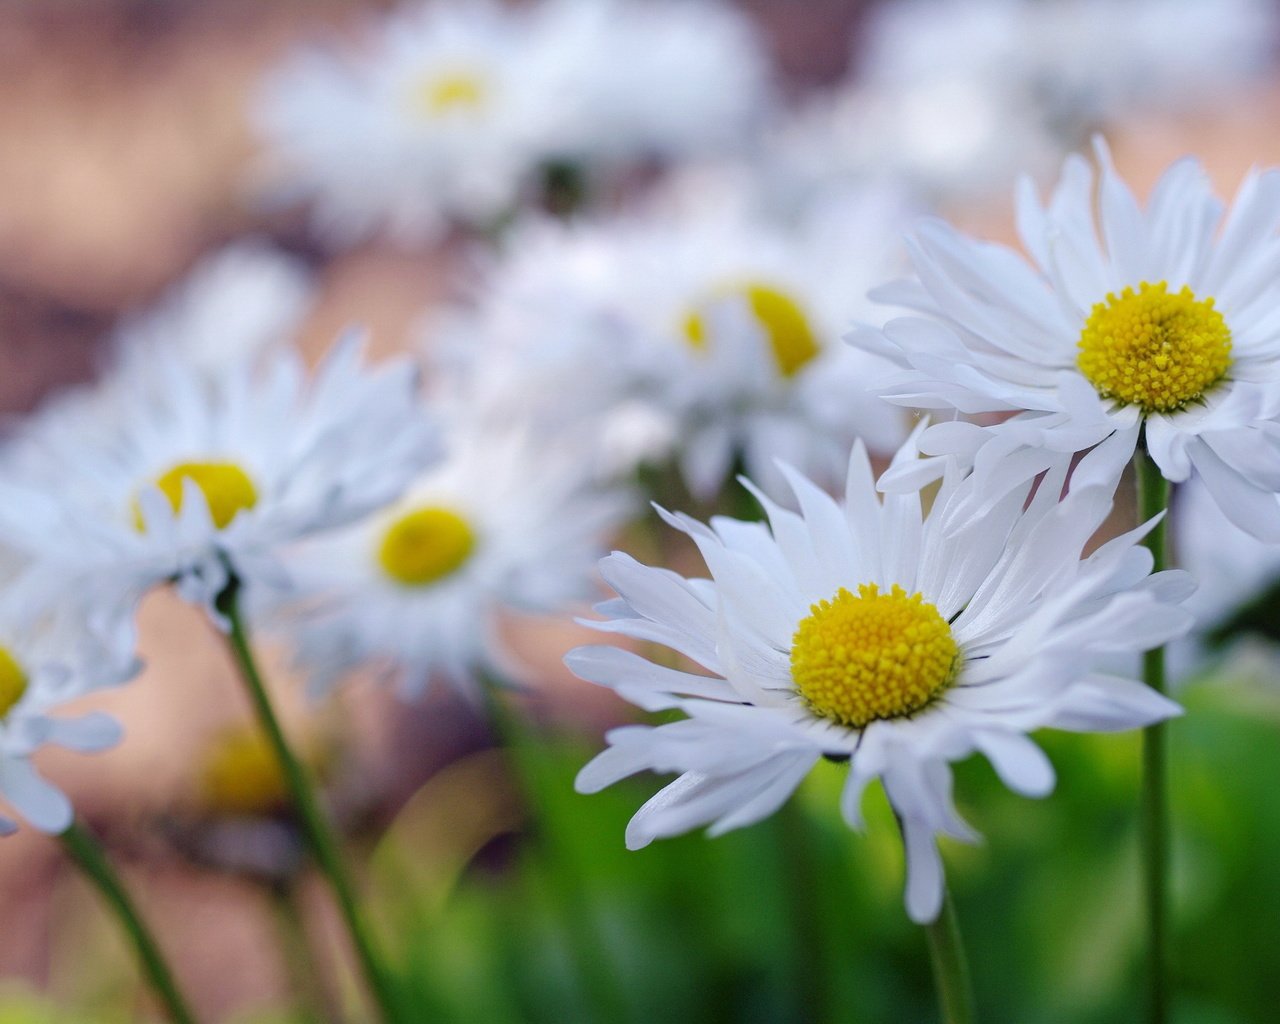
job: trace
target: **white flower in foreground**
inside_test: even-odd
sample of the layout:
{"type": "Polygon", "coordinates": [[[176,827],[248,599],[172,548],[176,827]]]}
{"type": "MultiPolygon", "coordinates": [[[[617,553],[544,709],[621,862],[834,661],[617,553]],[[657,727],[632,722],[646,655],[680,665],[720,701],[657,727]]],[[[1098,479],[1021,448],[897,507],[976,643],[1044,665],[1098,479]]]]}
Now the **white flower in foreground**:
{"type": "Polygon", "coordinates": [[[495,3],[449,1],[410,7],[390,16],[359,45],[333,43],[299,51],[267,81],[254,113],[267,151],[269,187],[278,199],[311,201],[316,227],[341,244],[384,231],[404,243],[436,240],[454,223],[489,226],[512,207],[527,176],[555,149],[574,98],[564,71],[551,61],[527,11],[512,10],[495,3]]]}
{"type": "MultiPolygon", "coordinates": [[[[955,454],[976,460],[981,496],[996,496],[1057,460],[1091,449],[1073,479],[1114,484],[1141,438],[1166,479],[1180,482],[1196,471],[1232,522],[1262,538],[1280,541],[1280,424],[1280,281],[1280,171],[1251,173],[1228,211],[1213,193],[1201,166],[1188,159],[1167,170],[1144,210],[1115,173],[1104,145],[1097,143],[1102,168],[1095,230],[1093,175],[1085,160],[1072,156],[1046,209],[1025,180],[1018,193],[1018,226],[1030,261],[1004,246],[972,240],[939,221],[922,223],[909,243],[918,280],[881,288],[874,297],[931,315],[890,321],[881,332],[860,330],[852,340],[888,355],[905,368],[875,389],[899,404],[965,413],[1018,413],[1005,423],[985,430],[968,423],[938,423],[924,433],[920,447],[931,455],[955,454]]],[[[881,482],[887,488],[915,487],[929,466],[909,465],[881,482]]]]}
{"type": "Polygon", "coordinates": [[[1025,490],[1004,497],[988,513],[947,529],[943,524],[974,487],[974,479],[949,472],[927,518],[916,494],[877,496],[865,450],[855,448],[843,506],[797,474],[788,474],[801,508],[798,514],[765,501],[769,524],[714,518],[709,528],[680,515],[668,519],[698,544],[711,579],[688,579],[614,553],[600,567],[619,598],[599,606],[601,630],[671,647],[708,674],[673,669],[614,646],[582,647],[565,659],[579,677],[608,686],[646,710],[682,709],[687,719],[654,727],[630,724],[608,733],[609,747],[579,773],[577,788],[590,793],[642,770],[680,774],[632,818],[625,840],[631,849],[708,823],[715,835],[773,814],[822,756],[850,760],[840,808],[849,825],[859,827],[864,786],[880,778],[903,829],[907,860],[906,908],[915,921],[930,921],[938,914],[944,884],[935,835],[975,839],[952,805],[950,762],[980,751],[1011,789],[1038,797],[1052,789],[1054,770],[1026,733],[1045,726],[1084,732],[1140,727],[1178,713],[1177,705],[1133,680],[1097,669],[1108,656],[1152,648],[1187,630],[1191,616],[1175,605],[1192,587],[1183,572],[1150,573],[1151,554],[1137,542],[1151,524],[1111,541],[1083,560],[1081,550],[1111,509],[1110,494],[1101,488],[1080,489],[1056,504],[1062,474],[1050,474],[1024,512],[1025,490]]]}
{"type": "MultiPolygon", "coordinates": [[[[670,454],[629,444],[637,455],[671,454],[690,488],[699,497],[710,497],[726,481],[737,457],[767,490],[783,485],[773,460],[783,458],[830,485],[838,485],[852,441],[859,437],[878,453],[891,454],[907,433],[903,413],[865,393],[866,381],[888,368],[876,358],[850,351],[839,339],[855,316],[877,313],[861,297],[894,264],[892,242],[905,220],[906,203],[883,190],[851,190],[812,205],[795,224],[765,218],[748,201],[726,202],[723,192],[737,183],[713,176],[685,195],[665,194],[653,208],[626,218],[575,225],[534,224],[513,233],[508,257],[496,264],[484,283],[474,321],[453,323],[452,336],[469,347],[471,382],[461,386],[503,418],[516,406],[535,422],[580,434],[584,420],[598,439],[615,439],[618,413],[646,423],[654,438],[670,442],[670,454]]],[[[616,467],[620,460],[607,453],[596,460],[616,467]]]]}
{"type": "Polygon", "coordinates": [[[276,621],[294,639],[299,662],[309,670],[313,692],[323,693],[343,674],[361,664],[375,664],[397,678],[404,693],[418,695],[437,673],[467,692],[478,671],[506,672],[507,657],[496,630],[505,611],[552,613],[590,596],[605,538],[627,510],[623,494],[592,488],[583,475],[583,461],[569,446],[550,446],[518,427],[496,431],[455,423],[446,458],[415,481],[399,501],[347,529],[299,546],[287,563],[294,585],[276,621]]]}
{"type": "Polygon", "coordinates": [[[49,416],[36,420],[0,486],[0,534],[33,562],[26,571],[37,588],[61,587],[102,616],[131,614],[133,601],[152,585],[172,580],[184,597],[210,607],[233,573],[247,584],[280,581],[275,555],[282,544],[350,522],[391,500],[433,456],[433,434],[416,405],[416,371],[408,361],[393,361],[371,369],[361,366],[358,340],[339,342],[310,381],[297,353],[280,351],[252,366],[237,362],[212,378],[160,351],[131,400],[119,384],[109,414],[76,417],[66,425],[49,416]]]}
{"type": "MultiPolygon", "coordinates": [[[[39,774],[31,762],[31,754],[48,744],[88,753],[103,750],[116,744],[121,734],[119,724],[101,711],[74,716],[54,714],[64,705],[92,691],[125,682],[138,672],[130,643],[105,644],[69,616],[40,616],[30,590],[8,583],[0,600],[0,796],[37,830],[53,834],[62,832],[72,823],[73,811],[67,796],[39,774]]],[[[13,831],[16,824],[0,813],[0,835],[13,831]]]]}
{"type": "Polygon", "coordinates": [[[573,82],[575,101],[565,155],[591,163],[629,161],[653,156],[669,159],[743,149],[772,106],[768,59],[749,18],[730,4],[706,0],[550,0],[537,8],[536,21],[549,57],[573,82]]]}

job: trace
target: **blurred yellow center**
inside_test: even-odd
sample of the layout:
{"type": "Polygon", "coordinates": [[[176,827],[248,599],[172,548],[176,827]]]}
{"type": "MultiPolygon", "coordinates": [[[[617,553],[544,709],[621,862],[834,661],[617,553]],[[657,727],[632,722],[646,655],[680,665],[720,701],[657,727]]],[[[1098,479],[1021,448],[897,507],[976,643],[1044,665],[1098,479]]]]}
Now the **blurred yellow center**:
{"type": "Polygon", "coordinates": [[[1231,363],[1232,338],[1228,326],[1210,298],[1199,300],[1187,286],[1172,295],[1164,282],[1153,284],[1142,282],[1136,291],[1128,286],[1118,296],[1111,292],[1104,302],[1096,304],[1086,322],[1079,341],[1078,367],[1102,397],[1138,406],[1146,413],[1177,410],[1196,400],[1224,377],[1231,363]]]}
{"type": "Polygon", "coordinates": [[[473,111],[484,105],[489,91],[487,84],[481,76],[471,72],[455,72],[445,74],[429,76],[418,83],[412,94],[412,104],[419,113],[433,117],[460,112],[473,111]]]}
{"type": "Polygon", "coordinates": [[[0,646],[0,719],[3,719],[22,698],[27,690],[28,678],[25,672],[7,648],[0,646]]]}
{"type": "Polygon", "coordinates": [[[474,532],[466,520],[452,510],[441,507],[423,507],[410,512],[393,522],[384,534],[378,553],[379,562],[387,574],[399,583],[414,586],[429,585],[449,576],[463,565],[472,553],[476,540],[474,532]]]}
{"type": "Polygon", "coordinates": [[[960,662],[960,650],[947,623],[933,604],[925,602],[920,592],[909,596],[898,584],[882,595],[876,584],[860,585],[856,596],[842,587],[832,600],[811,605],[811,614],[800,622],[792,640],[791,673],[798,691],[814,713],[847,726],[860,728],[875,720],[907,716],[925,707],[954,681],[960,662]]]}
{"type": "MultiPolygon", "coordinates": [[[[250,477],[238,465],[228,462],[185,462],[174,466],[156,479],[154,484],[168,500],[175,513],[181,513],[183,502],[183,481],[190,479],[205,496],[213,524],[220,529],[226,527],[241,511],[255,506],[258,498],[256,489],[250,477]]],[[[140,530],[145,529],[140,508],[134,501],[134,524],[140,530]]]]}
{"type": "Polygon", "coordinates": [[[201,791],[205,804],[213,810],[228,814],[266,814],[286,804],[287,792],[283,773],[276,755],[260,731],[247,729],[229,732],[220,737],[207,755],[201,775],[201,791]]]}
{"type": "MultiPolygon", "coordinates": [[[[745,300],[762,329],[773,354],[779,371],[783,377],[791,377],[820,352],[817,338],[801,305],[788,293],[762,282],[748,282],[718,291],[715,300],[738,296],[745,300]]],[[[709,333],[704,310],[698,307],[685,317],[683,328],[687,341],[696,350],[704,350],[709,342],[709,333]]]]}

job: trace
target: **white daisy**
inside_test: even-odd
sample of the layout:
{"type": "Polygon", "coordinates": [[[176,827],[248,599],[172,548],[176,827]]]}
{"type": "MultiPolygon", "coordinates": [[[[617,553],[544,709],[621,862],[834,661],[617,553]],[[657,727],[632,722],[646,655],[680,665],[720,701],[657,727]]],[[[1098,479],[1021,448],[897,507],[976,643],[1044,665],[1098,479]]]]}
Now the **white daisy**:
{"type": "Polygon", "coordinates": [[[537,9],[536,22],[551,59],[572,81],[576,100],[566,155],[592,165],[657,157],[671,160],[717,152],[741,150],[751,142],[773,104],[768,59],[749,19],[731,5],[713,0],[549,0],[537,9]]]}
{"type": "MultiPolygon", "coordinates": [[[[64,705],[97,689],[122,683],[136,675],[138,668],[129,633],[118,634],[107,643],[64,609],[56,616],[40,613],[45,604],[25,586],[9,582],[0,598],[0,796],[37,830],[57,835],[71,825],[74,812],[66,795],[38,773],[30,758],[40,748],[49,744],[87,753],[108,749],[118,741],[122,732],[115,720],[100,711],[71,716],[55,714],[64,705]]],[[[17,824],[0,813],[0,835],[14,830],[17,824]]]]}
{"type": "Polygon", "coordinates": [[[210,607],[233,573],[246,583],[280,581],[274,553],[283,543],[352,521],[395,498],[414,474],[433,457],[433,433],[416,404],[416,371],[403,359],[370,369],[361,366],[358,338],[338,343],[310,381],[296,352],[274,352],[257,367],[236,362],[212,378],[160,351],[132,397],[119,385],[109,415],[40,418],[19,442],[22,457],[9,460],[9,473],[0,484],[0,532],[33,563],[27,570],[36,587],[66,587],[102,614],[131,615],[133,600],[153,585],[171,579],[186,598],[210,607]]]}
{"type": "Polygon", "coordinates": [[[512,207],[526,178],[559,144],[574,96],[564,71],[551,60],[528,13],[485,1],[447,0],[403,9],[369,32],[361,45],[314,46],[297,53],[267,81],[255,111],[270,165],[264,169],[277,200],[310,200],[317,228],[343,244],[383,231],[408,244],[435,240],[453,223],[489,226],[512,207]]]}
{"type": "MultiPolygon", "coordinates": [[[[1182,481],[1195,469],[1232,522],[1264,539],[1280,540],[1276,494],[1280,487],[1280,332],[1280,171],[1255,172],[1246,179],[1229,211],[1213,193],[1201,166],[1188,158],[1165,173],[1144,210],[1116,174],[1100,141],[1099,232],[1095,228],[1093,173],[1083,158],[1071,157],[1047,209],[1024,180],[1018,194],[1018,225],[1030,262],[1004,246],[971,240],[941,222],[924,222],[909,242],[918,280],[881,288],[876,297],[930,314],[933,319],[904,318],[854,336],[854,343],[872,346],[907,367],[876,390],[898,404],[966,413],[1017,412],[1011,420],[985,430],[966,423],[937,423],[921,438],[924,451],[976,458],[985,496],[997,495],[1054,461],[1090,449],[1074,479],[1114,484],[1141,438],[1167,480],[1182,481]]],[[[885,487],[916,486],[927,467],[909,466],[882,482],[885,487]]]]}
{"type": "Polygon", "coordinates": [[[710,673],[697,674],[652,662],[614,646],[579,647],[566,661],[579,677],[608,686],[646,710],[681,709],[688,718],[654,727],[628,724],[607,734],[610,746],[580,772],[576,787],[590,793],[643,769],[681,774],[633,817],[625,839],[630,849],[710,823],[712,835],[753,823],[776,811],[821,757],[850,760],[841,806],[846,822],[859,828],[863,788],[878,777],[902,825],[907,855],[906,909],[915,921],[931,921],[939,910],[944,885],[935,835],[975,839],[952,805],[950,762],[980,751],[1010,788],[1034,797],[1050,791],[1054,770],[1026,733],[1041,727],[1101,732],[1143,726],[1177,713],[1177,705],[1135,681],[1097,670],[1107,656],[1152,648],[1185,631],[1191,616],[1175,605],[1191,588],[1184,572],[1150,573],[1152,558],[1137,542],[1152,524],[1113,540],[1082,561],[1081,550],[1112,507],[1104,488],[1080,489],[1057,504],[1062,475],[1050,476],[1024,510],[1027,490],[1005,497],[987,514],[944,529],[975,480],[950,471],[927,518],[916,493],[878,499],[864,447],[853,452],[843,506],[796,473],[788,473],[801,512],[787,511],[763,497],[769,525],[714,518],[709,528],[680,515],[667,519],[697,543],[711,578],[691,580],[614,553],[600,567],[619,598],[599,606],[597,629],[668,646],[710,673]]]}
{"type": "Polygon", "coordinates": [[[453,422],[447,457],[417,480],[399,501],[349,528],[297,547],[287,562],[294,584],[276,619],[281,630],[291,636],[316,693],[324,693],[343,673],[369,662],[397,677],[405,694],[418,695],[436,674],[467,691],[478,671],[506,671],[507,656],[496,630],[504,611],[551,613],[589,595],[604,540],[628,508],[621,493],[596,489],[584,478],[583,462],[568,445],[549,446],[519,427],[496,430],[453,422]]]}
{"type": "Polygon", "coordinates": [[[515,401],[537,422],[616,424],[615,409],[643,424],[655,440],[668,439],[689,487],[701,498],[715,494],[739,457],[767,489],[781,485],[773,460],[781,456],[834,485],[838,482],[855,436],[887,455],[905,436],[904,416],[876,399],[851,400],[883,366],[861,354],[853,358],[839,338],[856,313],[871,314],[860,293],[893,265],[890,245],[905,217],[905,203],[884,191],[848,191],[813,205],[799,224],[766,219],[751,200],[726,201],[724,178],[711,176],[696,189],[666,193],[647,211],[611,221],[563,226],[547,224],[513,232],[509,254],[486,278],[475,320],[454,322],[451,335],[469,345],[470,367],[478,382],[466,388],[494,396],[494,416],[508,416],[515,401]]]}

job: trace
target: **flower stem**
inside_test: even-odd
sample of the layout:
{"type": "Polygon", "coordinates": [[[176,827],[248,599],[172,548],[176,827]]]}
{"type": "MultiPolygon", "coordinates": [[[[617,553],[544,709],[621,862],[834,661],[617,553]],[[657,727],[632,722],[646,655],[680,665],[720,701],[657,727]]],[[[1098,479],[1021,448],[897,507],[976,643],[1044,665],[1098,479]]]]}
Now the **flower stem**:
{"type": "Polygon", "coordinates": [[[944,888],[942,909],[937,919],[925,926],[943,1024],[970,1024],[973,1020],[973,1000],[968,966],[957,916],[949,890],[944,888]]]}
{"type": "Polygon", "coordinates": [[[304,768],[290,747],[276,715],[252,653],[238,602],[239,584],[234,578],[218,597],[217,607],[230,624],[229,642],[261,726],[281,765],[303,833],[317,864],[329,882],[366,982],[385,1022],[400,1020],[395,992],[376,951],[370,932],[358,909],[354,887],[334,833],[304,768]]]}
{"type": "Polygon", "coordinates": [[[97,840],[77,821],[58,837],[65,851],[89,879],[93,882],[116,915],[134,947],[141,965],[153,988],[167,1009],[170,1019],[178,1024],[194,1024],[195,1018],[188,1007],[158,946],[137,911],[97,840]]]}
{"type": "MultiPolygon", "coordinates": [[[[1161,722],[1143,729],[1142,837],[1148,934],[1148,1018],[1151,1024],[1163,1024],[1168,1019],[1167,962],[1167,884],[1169,833],[1167,782],[1167,724],[1161,722]]],[[[1138,519],[1145,522],[1167,509],[1170,489],[1168,482],[1143,445],[1135,460],[1138,495],[1138,519]]],[[[1163,695],[1166,688],[1164,647],[1144,653],[1143,667],[1145,684],[1163,695]]],[[[1166,516],[1146,537],[1144,543],[1153,554],[1153,571],[1161,571],[1167,567],[1166,516]]]]}

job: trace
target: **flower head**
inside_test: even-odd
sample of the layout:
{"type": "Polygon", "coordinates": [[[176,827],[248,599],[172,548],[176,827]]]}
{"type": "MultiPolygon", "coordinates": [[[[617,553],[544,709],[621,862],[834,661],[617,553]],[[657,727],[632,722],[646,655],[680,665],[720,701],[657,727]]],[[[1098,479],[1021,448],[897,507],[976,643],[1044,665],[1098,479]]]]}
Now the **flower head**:
{"type": "MultiPolygon", "coordinates": [[[[975,460],[987,496],[1001,494],[1054,462],[1089,450],[1074,478],[1080,483],[1115,481],[1141,439],[1167,479],[1180,482],[1196,471],[1232,522],[1262,538],[1279,540],[1280,392],[1280,249],[1273,237],[1280,224],[1280,171],[1251,173],[1228,209],[1215,196],[1199,163],[1179,161],[1163,175],[1144,210],[1119,178],[1101,141],[1096,148],[1102,166],[1095,229],[1093,174],[1082,158],[1071,157],[1047,208],[1024,180],[1018,195],[1018,224],[1029,260],[1002,246],[970,240],[940,221],[921,224],[910,243],[917,280],[879,289],[879,299],[919,310],[930,318],[893,320],[881,331],[860,331],[852,339],[891,356],[904,368],[876,388],[892,402],[967,413],[1014,412],[1012,419],[985,430],[966,423],[939,423],[922,436],[921,448],[934,456],[953,455],[975,460]]],[[[910,466],[882,483],[888,487],[915,487],[928,466],[910,466]]]]}
{"type": "Polygon", "coordinates": [[[135,600],[151,586],[171,580],[185,597],[209,607],[233,574],[246,583],[281,582],[276,553],[283,544],[352,521],[396,497],[415,472],[434,458],[434,432],[416,405],[416,371],[403,360],[372,369],[361,367],[357,338],[338,343],[310,381],[297,354],[280,350],[258,364],[237,360],[213,377],[161,350],[132,393],[117,380],[112,403],[62,422],[56,414],[38,419],[22,438],[4,485],[0,523],[11,543],[33,561],[26,572],[44,589],[59,588],[103,615],[131,616],[135,600]]]}
{"type": "Polygon", "coordinates": [[[362,664],[373,664],[397,679],[404,693],[419,694],[436,674],[468,691],[478,671],[507,669],[497,627],[504,612],[555,613],[569,602],[586,598],[605,536],[628,509],[624,495],[592,485],[584,473],[584,461],[565,445],[549,450],[521,428],[499,430],[456,421],[450,425],[446,459],[418,477],[396,502],[348,528],[297,547],[286,562],[294,585],[283,597],[278,625],[294,641],[300,662],[310,674],[313,692],[325,692],[341,675],[362,664]]]}
{"type": "Polygon", "coordinates": [[[313,46],[295,55],[266,82],[255,113],[269,154],[268,178],[278,198],[310,200],[316,225],[328,236],[344,244],[383,230],[404,242],[432,241],[453,223],[490,224],[513,206],[523,182],[556,145],[574,102],[564,71],[549,59],[529,12],[507,10],[497,3],[448,1],[403,9],[369,32],[363,46],[313,46]]]}
{"type": "MultiPolygon", "coordinates": [[[[764,215],[756,186],[718,173],[675,182],[641,214],[574,225],[531,224],[514,233],[509,256],[494,266],[476,309],[451,325],[450,333],[468,346],[469,361],[458,363],[470,393],[505,417],[516,401],[535,422],[572,434],[586,418],[600,438],[613,440],[621,417],[645,427],[655,444],[624,446],[623,450],[651,461],[672,457],[695,495],[708,498],[726,481],[737,456],[768,491],[784,486],[773,459],[785,457],[825,483],[837,485],[854,437],[887,456],[905,436],[905,417],[876,398],[858,399],[866,379],[887,368],[873,357],[850,352],[838,339],[855,313],[864,311],[856,282],[873,283],[891,266],[891,244],[907,208],[898,194],[881,189],[849,190],[815,203],[794,220],[764,215]]],[[[635,468],[611,453],[596,460],[621,471],[635,468]]]]}
{"type": "Polygon", "coordinates": [[[941,905],[942,875],[935,835],[974,839],[952,804],[950,763],[980,751],[1010,788],[1037,797],[1053,788],[1053,769],[1027,733],[1042,727],[1103,732],[1145,725],[1179,712],[1175,704],[1132,679],[1109,674],[1101,666],[1116,654],[1152,648],[1187,630],[1191,617],[1176,605],[1191,589],[1185,573],[1151,573],[1151,555],[1136,543],[1153,523],[1111,541],[1084,559],[1082,549],[1111,508],[1109,491],[1080,488],[1058,504],[1062,473],[1050,474],[1027,504],[1027,487],[1002,498],[989,513],[954,524],[955,510],[970,500],[975,477],[948,471],[928,516],[915,493],[878,498],[864,448],[853,452],[844,503],[836,502],[799,474],[788,473],[801,511],[788,511],[760,495],[769,524],[715,518],[708,527],[678,515],[667,519],[697,543],[711,577],[691,580],[614,553],[601,570],[620,597],[600,606],[598,629],[671,647],[702,671],[657,665],[618,647],[580,647],[566,658],[573,671],[648,710],[680,709],[685,719],[657,726],[628,725],[608,733],[609,747],[579,773],[577,788],[589,793],[643,769],[680,775],[635,815],[625,837],[632,848],[709,823],[713,835],[752,823],[774,812],[822,756],[849,761],[840,809],[850,826],[860,827],[862,790],[879,778],[903,827],[907,856],[907,909],[914,920],[931,921],[941,905]]]}

